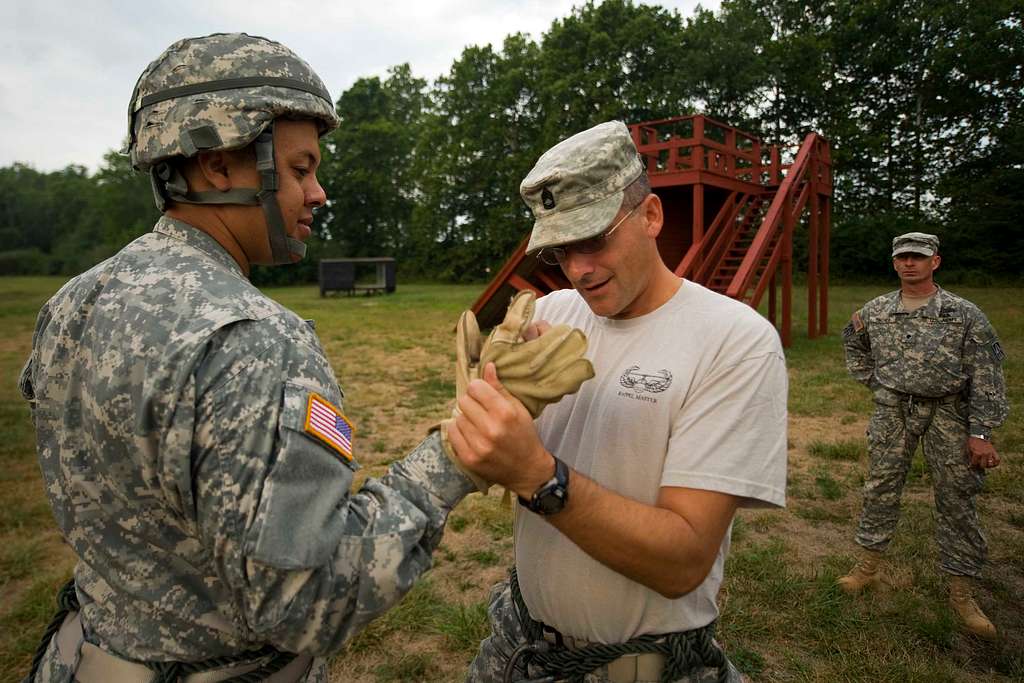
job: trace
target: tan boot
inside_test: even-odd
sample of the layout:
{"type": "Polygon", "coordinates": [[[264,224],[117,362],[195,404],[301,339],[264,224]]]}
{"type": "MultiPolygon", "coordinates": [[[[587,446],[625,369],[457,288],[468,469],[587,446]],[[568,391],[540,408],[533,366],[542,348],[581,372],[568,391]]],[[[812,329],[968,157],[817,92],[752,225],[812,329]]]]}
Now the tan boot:
{"type": "Polygon", "coordinates": [[[842,590],[848,594],[856,594],[869,587],[874,586],[880,583],[879,567],[883,553],[862,548],[860,552],[860,558],[857,563],[847,575],[838,579],[837,583],[842,590]]]}
{"type": "Polygon", "coordinates": [[[971,633],[987,640],[997,640],[997,630],[975,601],[972,595],[970,578],[962,576],[951,576],[949,584],[950,594],[949,598],[951,607],[963,624],[965,629],[971,633]]]}

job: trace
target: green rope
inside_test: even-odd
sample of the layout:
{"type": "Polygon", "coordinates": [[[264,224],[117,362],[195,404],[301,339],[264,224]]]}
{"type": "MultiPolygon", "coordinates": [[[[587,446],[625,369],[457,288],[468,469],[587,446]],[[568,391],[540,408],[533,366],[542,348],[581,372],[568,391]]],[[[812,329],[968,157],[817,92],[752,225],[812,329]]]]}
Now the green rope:
{"type": "MultiPolygon", "coordinates": [[[[729,668],[725,656],[714,642],[714,622],[706,626],[688,631],[657,635],[653,634],[641,636],[619,644],[594,644],[575,649],[553,646],[549,650],[531,653],[532,661],[543,670],[545,674],[566,678],[572,683],[582,683],[585,675],[625,655],[651,653],[663,654],[666,659],[661,675],[661,683],[671,683],[692,672],[705,668],[716,668],[718,683],[727,683],[729,668]]],[[[522,597],[515,568],[510,571],[510,586],[513,600],[521,623],[528,641],[542,641],[544,637],[544,625],[531,617],[522,597]]]]}

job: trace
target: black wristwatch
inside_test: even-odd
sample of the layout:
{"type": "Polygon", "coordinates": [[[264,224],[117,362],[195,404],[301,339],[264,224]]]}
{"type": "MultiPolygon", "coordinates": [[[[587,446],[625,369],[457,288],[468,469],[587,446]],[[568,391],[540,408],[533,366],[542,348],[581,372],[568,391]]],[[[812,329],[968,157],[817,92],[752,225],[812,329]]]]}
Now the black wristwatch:
{"type": "Polygon", "coordinates": [[[532,496],[529,501],[521,496],[517,497],[519,504],[540,515],[553,515],[563,510],[568,501],[568,488],[569,468],[563,461],[553,456],[555,463],[555,472],[554,477],[543,484],[532,496]]]}

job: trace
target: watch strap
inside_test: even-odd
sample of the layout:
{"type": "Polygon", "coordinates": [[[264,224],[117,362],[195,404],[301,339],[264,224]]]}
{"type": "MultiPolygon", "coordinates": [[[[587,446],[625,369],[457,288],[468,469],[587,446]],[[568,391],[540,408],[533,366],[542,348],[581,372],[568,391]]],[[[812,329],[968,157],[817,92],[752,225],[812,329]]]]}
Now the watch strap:
{"type": "Polygon", "coordinates": [[[553,514],[561,510],[568,501],[568,487],[569,469],[567,465],[556,456],[552,456],[555,463],[555,472],[553,477],[539,487],[529,500],[517,495],[519,504],[538,514],[544,515],[553,514]]]}

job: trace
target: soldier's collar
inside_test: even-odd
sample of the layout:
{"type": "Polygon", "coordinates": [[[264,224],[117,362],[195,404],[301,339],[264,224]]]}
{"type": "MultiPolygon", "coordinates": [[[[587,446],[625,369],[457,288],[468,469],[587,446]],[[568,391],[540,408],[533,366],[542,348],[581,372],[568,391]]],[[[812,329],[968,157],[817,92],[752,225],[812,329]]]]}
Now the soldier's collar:
{"type": "Polygon", "coordinates": [[[185,222],[163,215],[154,226],[153,231],[184,242],[190,246],[203,252],[241,278],[247,280],[240,266],[228,252],[211,236],[199,229],[185,222]]]}

